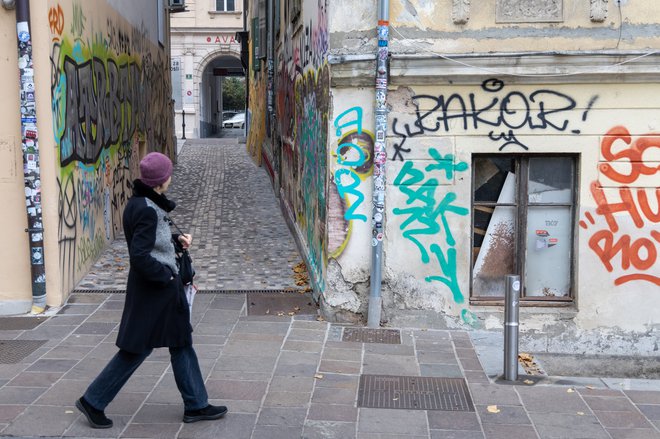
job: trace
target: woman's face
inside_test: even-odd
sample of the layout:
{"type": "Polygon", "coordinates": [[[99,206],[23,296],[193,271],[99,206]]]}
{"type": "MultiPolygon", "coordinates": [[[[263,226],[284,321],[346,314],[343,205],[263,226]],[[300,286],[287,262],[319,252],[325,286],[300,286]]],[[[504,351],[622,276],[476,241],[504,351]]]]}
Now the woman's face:
{"type": "Polygon", "coordinates": [[[171,182],[172,178],[171,175],[165,182],[160,185],[155,187],[154,190],[160,194],[166,192],[171,182]]]}

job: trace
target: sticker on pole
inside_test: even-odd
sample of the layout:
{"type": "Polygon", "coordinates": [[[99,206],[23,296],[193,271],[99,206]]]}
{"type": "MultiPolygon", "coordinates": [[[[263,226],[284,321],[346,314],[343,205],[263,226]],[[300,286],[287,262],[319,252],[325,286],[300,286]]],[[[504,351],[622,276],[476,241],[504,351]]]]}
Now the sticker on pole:
{"type": "Polygon", "coordinates": [[[520,281],[517,280],[512,283],[512,289],[515,291],[519,291],[520,287],[520,281]]]}

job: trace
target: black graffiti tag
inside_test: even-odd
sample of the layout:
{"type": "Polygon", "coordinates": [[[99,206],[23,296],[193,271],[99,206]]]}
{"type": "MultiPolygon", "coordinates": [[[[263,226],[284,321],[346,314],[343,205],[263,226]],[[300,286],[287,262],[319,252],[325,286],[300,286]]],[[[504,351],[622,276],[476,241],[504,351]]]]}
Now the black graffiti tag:
{"type": "MultiPolygon", "coordinates": [[[[541,89],[528,94],[518,91],[504,92],[504,82],[496,79],[489,79],[482,83],[481,88],[489,99],[482,103],[474,92],[465,97],[457,93],[448,96],[416,95],[413,99],[417,107],[415,114],[416,118],[412,123],[400,123],[397,117],[393,121],[392,132],[402,140],[394,144],[395,152],[391,160],[404,160],[403,154],[411,151],[404,147],[406,140],[412,137],[440,131],[449,132],[456,124],[464,130],[494,127],[488,134],[488,139],[500,143],[499,150],[512,146],[517,146],[527,151],[527,146],[516,138],[515,131],[524,128],[535,130],[551,130],[562,132],[569,130],[569,112],[577,107],[576,101],[568,95],[554,90],[541,89]],[[419,108],[429,108],[421,112],[419,108]]],[[[573,129],[572,134],[579,134],[581,130],[573,129]]],[[[592,97],[591,106],[597,97],[592,97]]]]}

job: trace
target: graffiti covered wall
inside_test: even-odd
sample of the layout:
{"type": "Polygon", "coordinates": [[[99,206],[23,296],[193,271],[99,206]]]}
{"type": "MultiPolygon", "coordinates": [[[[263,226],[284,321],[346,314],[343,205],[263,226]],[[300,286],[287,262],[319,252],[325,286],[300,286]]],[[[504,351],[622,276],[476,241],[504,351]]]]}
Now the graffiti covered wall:
{"type": "Polygon", "coordinates": [[[327,23],[327,0],[307,0],[302,3],[290,0],[282,0],[280,4],[279,25],[282,30],[279,35],[281,43],[276,54],[276,81],[278,85],[274,97],[274,108],[277,118],[273,141],[281,155],[279,162],[281,177],[281,194],[305,248],[310,274],[317,291],[322,292],[325,288],[325,281],[328,250],[327,225],[328,205],[327,142],[330,83],[327,61],[328,40],[327,23]],[[284,38],[285,34],[295,36],[291,38],[284,38]],[[294,35],[293,29],[300,28],[294,35]]]}
{"type": "Polygon", "coordinates": [[[63,292],[69,291],[86,272],[110,241],[122,231],[121,216],[125,204],[131,193],[131,181],[138,176],[138,160],[145,152],[158,151],[173,155],[171,92],[168,51],[160,43],[167,44],[163,37],[166,28],[158,29],[158,2],[153,1],[131,6],[129,21],[103,0],[83,1],[48,1],[51,42],[51,86],[53,134],[58,153],[59,225],[58,229],[59,251],[63,292]],[[139,24],[136,17],[146,17],[139,24]]]}
{"type": "MultiPolygon", "coordinates": [[[[569,239],[546,241],[555,249],[564,247],[569,258],[574,258],[572,291],[580,312],[574,323],[582,329],[598,327],[637,329],[659,322],[652,310],[660,306],[658,254],[660,243],[657,227],[660,220],[660,192],[658,181],[660,154],[660,110],[645,97],[649,85],[518,85],[492,77],[479,84],[447,87],[420,86],[391,89],[388,100],[390,104],[385,218],[386,224],[383,297],[386,317],[425,310],[447,314],[458,325],[478,327],[501,324],[479,318],[470,303],[472,266],[474,261],[472,203],[478,184],[472,169],[475,153],[498,157],[570,155],[576,159],[575,217],[567,227],[569,239]],[[576,237],[571,247],[570,233],[576,237]]],[[[333,186],[344,200],[340,227],[330,228],[330,242],[341,268],[343,286],[356,292],[369,269],[371,224],[382,219],[377,211],[372,214],[370,177],[361,167],[372,159],[358,145],[368,145],[367,135],[373,123],[372,90],[339,88],[332,90],[334,110],[329,140],[332,150],[329,172],[334,175],[333,186]],[[334,230],[351,231],[333,242],[334,230]]],[[[363,310],[365,304],[344,302],[339,306],[352,311],[363,310]]],[[[530,234],[557,226],[553,221],[542,221],[530,234]]],[[[341,287],[325,294],[347,297],[341,287]]]]}

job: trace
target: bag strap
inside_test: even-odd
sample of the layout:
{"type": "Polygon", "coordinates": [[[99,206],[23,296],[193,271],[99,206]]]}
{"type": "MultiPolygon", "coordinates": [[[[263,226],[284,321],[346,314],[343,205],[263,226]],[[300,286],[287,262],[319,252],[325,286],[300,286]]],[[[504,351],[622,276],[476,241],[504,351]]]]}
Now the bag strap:
{"type": "Polygon", "coordinates": [[[168,222],[171,225],[175,227],[180,234],[185,234],[178,226],[169,216],[165,216],[165,218],[168,222]]]}

